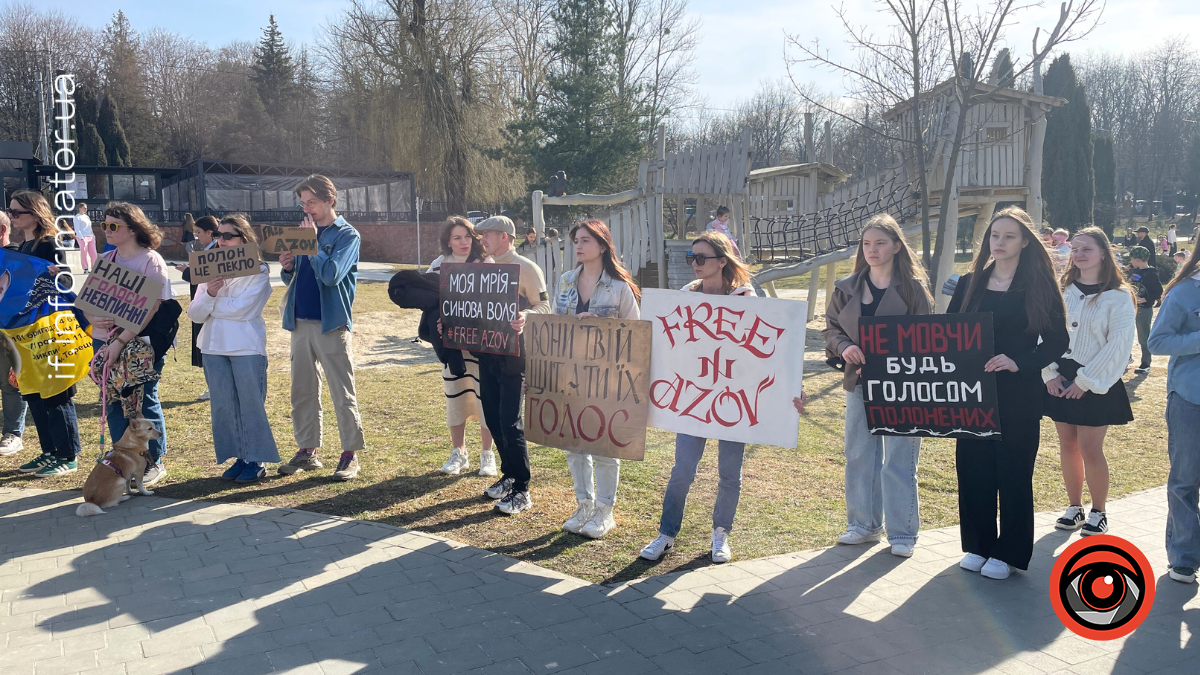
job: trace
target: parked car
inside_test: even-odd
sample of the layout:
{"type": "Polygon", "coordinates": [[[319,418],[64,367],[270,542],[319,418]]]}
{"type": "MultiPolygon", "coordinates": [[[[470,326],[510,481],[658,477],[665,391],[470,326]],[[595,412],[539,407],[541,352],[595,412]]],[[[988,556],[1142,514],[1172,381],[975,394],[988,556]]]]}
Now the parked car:
{"type": "Polygon", "coordinates": [[[490,217],[490,214],[480,211],[467,211],[467,219],[471,221],[473,224],[477,224],[486,218],[490,217]]]}

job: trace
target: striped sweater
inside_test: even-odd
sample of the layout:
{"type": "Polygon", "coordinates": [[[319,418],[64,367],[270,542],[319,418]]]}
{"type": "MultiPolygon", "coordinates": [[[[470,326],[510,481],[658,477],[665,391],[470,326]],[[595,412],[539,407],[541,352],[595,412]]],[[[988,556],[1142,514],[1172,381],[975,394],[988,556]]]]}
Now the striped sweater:
{"type": "MultiPolygon", "coordinates": [[[[1115,289],[1087,297],[1073,283],[1064,290],[1064,299],[1070,343],[1063,356],[1081,364],[1074,382],[1086,392],[1104,394],[1121,379],[1128,365],[1136,331],[1135,324],[1136,308],[1127,289],[1115,289]]],[[[1059,376],[1057,363],[1052,363],[1042,370],[1043,380],[1047,382],[1059,376]]]]}

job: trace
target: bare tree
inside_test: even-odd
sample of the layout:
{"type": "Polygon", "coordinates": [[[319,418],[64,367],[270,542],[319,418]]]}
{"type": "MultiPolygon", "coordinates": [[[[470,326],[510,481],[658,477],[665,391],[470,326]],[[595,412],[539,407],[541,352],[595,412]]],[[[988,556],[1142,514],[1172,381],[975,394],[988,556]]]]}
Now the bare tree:
{"type": "Polygon", "coordinates": [[[511,86],[509,98],[517,99],[528,105],[535,105],[542,93],[546,74],[549,67],[548,36],[552,26],[551,10],[554,4],[551,0],[489,0],[496,19],[496,24],[503,39],[503,46],[509,53],[508,58],[502,60],[504,69],[508,75],[505,79],[511,86]]]}
{"type": "Polygon", "coordinates": [[[699,20],[687,17],[687,0],[608,0],[616,20],[616,31],[619,42],[617,52],[619,62],[618,96],[645,109],[642,136],[649,141],[669,111],[684,104],[690,95],[690,85],[695,82],[695,74],[690,68],[698,42],[699,20]]]}

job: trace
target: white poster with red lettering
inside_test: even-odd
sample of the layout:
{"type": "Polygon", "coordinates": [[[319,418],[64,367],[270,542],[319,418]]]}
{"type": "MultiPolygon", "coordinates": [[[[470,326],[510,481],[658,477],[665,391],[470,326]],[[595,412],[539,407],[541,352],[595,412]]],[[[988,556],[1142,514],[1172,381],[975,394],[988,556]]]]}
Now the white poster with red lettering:
{"type": "Polygon", "coordinates": [[[802,301],[742,296],[721,296],[681,291],[644,289],[640,317],[651,322],[653,331],[650,365],[650,427],[699,437],[796,448],[799,416],[791,400],[801,392],[804,359],[806,303],[802,301]]]}

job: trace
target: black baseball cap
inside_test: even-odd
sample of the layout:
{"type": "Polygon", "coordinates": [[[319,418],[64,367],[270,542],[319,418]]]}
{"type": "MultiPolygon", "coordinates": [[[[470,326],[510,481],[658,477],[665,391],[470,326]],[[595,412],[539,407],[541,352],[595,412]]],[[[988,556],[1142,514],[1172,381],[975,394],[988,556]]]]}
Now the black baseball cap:
{"type": "Polygon", "coordinates": [[[1149,231],[1147,227],[1143,226],[1136,230],[1136,232],[1141,233],[1148,233],[1149,231]]]}

